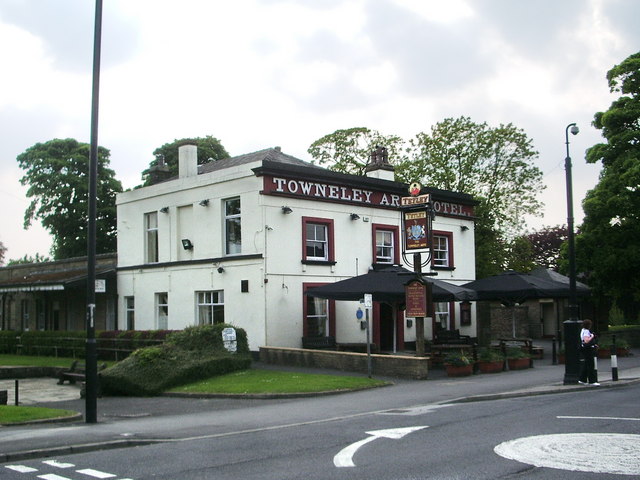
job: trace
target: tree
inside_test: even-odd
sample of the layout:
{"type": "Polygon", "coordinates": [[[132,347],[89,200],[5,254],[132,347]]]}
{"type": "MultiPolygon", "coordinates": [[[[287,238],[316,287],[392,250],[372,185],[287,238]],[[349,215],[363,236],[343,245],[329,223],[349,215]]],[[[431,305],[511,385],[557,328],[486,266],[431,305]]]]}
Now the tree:
{"type": "Polygon", "coordinates": [[[326,165],[330,170],[357,175],[364,175],[372,151],[378,146],[387,148],[390,163],[396,163],[400,161],[399,155],[402,149],[403,141],[400,137],[393,135],[386,136],[376,131],[363,127],[338,130],[319,139],[312,143],[308,150],[314,161],[321,165],[326,165]]]}
{"type": "MultiPolygon", "coordinates": [[[[34,220],[40,220],[43,226],[53,237],[51,253],[55,260],[86,255],[87,249],[88,205],[88,180],[90,145],[73,139],[55,139],[44,143],[35,144],[17,157],[18,165],[26,172],[20,181],[22,185],[28,185],[27,196],[32,199],[24,215],[24,227],[28,228],[34,220]]],[[[96,231],[96,253],[107,253],[116,251],[116,212],[115,197],[117,193],[122,191],[122,185],[115,177],[115,172],[109,168],[109,150],[99,146],[98,151],[98,167],[96,231]]]]}
{"type": "Polygon", "coordinates": [[[0,265],[3,265],[4,263],[4,257],[7,249],[1,241],[0,242],[0,265]]]}
{"type": "Polygon", "coordinates": [[[491,212],[497,229],[510,238],[522,229],[524,214],[538,215],[542,206],[537,196],[544,188],[541,170],[532,163],[539,153],[533,149],[532,142],[523,131],[511,124],[491,128],[485,123],[477,124],[467,117],[445,119],[433,126],[430,133],[419,133],[411,143],[410,159],[401,163],[397,176],[405,182],[417,181],[432,187],[470,194],[486,206],[484,212],[491,212]]]}
{"type": "Polygon", "coordinates": [[[143,187],[152,184],[152,179],[150,175],[152,169],[164,163],[168,167],[170,176],[177,176],[179,164],[178,159],[178,150],[180,146],[188,144],[196,145],[198,147],[197,158],[198,165],[199,165],[226,158],[230,156],[218,139],[210,135],[205,137],[185,138],[165,144],[155,149],[153,153],[155,158],[150,163],[148,168],[141,173],[144,181],[143,187]]]}
{"type": "Polygon", "coordinates": [[[640,216],[640,51],[630,56],[619,65],[615,66],[606,74],[610,91],[620,93],[620,97],[614,101],[606,112],[595,113],[593,124],[608,142],[598,144],[588,149],[586,159],[590,163],[601,162],[603,166],[598,184],[586,196],[583,202],[584,218],[580,233],[576,238],[576,257],[578,268],[587,273],[587,281],[597,294],[608,297],[628,313],[632,310],[637,311],[637,303],[640,299],[640,277],[636,274],[640,268],[640,216]]]}
{"type": "Polygon", "coordinates": [[[51,258],[36,253],[35,256],[25,255],[19,259],[13,259],[9,260],[7,264],[8,266],[22,264],[28,264],[37,263],[50,262],[51,258]]]}
{"type": "Polygon", "coordinates": [[[568,229],[566,225],[558,225],[553,227],[549,226],[545,226],[541,229],[527,234],[526,237],[530,243],[532,248],[532,259],[535,265],[551,269],[558,271],[559,269],[562,246],[568,240],[568,229]]]}

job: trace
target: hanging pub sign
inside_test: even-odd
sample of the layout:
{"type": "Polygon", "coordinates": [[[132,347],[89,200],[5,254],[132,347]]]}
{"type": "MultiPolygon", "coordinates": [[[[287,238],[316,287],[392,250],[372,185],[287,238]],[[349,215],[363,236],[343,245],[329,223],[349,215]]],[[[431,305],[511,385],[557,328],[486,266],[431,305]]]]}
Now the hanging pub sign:
{"type": "Polygon", "coordinates": [[[428,232],[427,211],[425,210],[403,212],[404,219],[405,239],[405,250],[412,250],[425,249],[429,247],[428,242],[428,232]]]}
{"type": "Polygon", "coordinates": [[[405,302],[406,304],[405,317],[427,317],[427,296],[426,287],[424,283],[418,280],[411,280],[405,287],[405,302]]]}

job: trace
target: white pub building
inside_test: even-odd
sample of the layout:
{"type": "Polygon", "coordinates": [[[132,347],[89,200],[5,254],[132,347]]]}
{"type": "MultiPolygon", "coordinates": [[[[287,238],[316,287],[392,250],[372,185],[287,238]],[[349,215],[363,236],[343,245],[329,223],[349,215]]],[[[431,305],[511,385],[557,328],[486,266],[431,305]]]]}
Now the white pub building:
{"type": "MultiPolygon", "coordinates": [[[[331,338],[338,344],[365,345],[365,332],[357,318],[358,302],[324,300],[304,295],[307,289],[363,274],[382,265],[403,265],[410,270],[414,267],[403,260],[401,198],[408,195],[407,185],[393,181],[393,169],[384,155],[374,154],[365,176],[336,173],[285,154],[277,147],[197,166],[197,147],[185,144],[179,150],[179,176],[117,195],[118,240],[118,263],[117,268],[118,312],[121,328],[174,330],[193,325],[225,322],[246,330],[252,352],[262,346],[301,347],[303,337],[331,338]]],[[[434,210],[432,259],[424,271],[437,272],[437,278],[461,285],[475,278],[473,199],[469,195],[427,188],[434,210]]],[[[374,303],[371,326],[372,343],[381,351],[398,352],[415,343],[415,322],[405,318],[398,305],[374,303]]],[[[425,338],[432,338],[434,328],[459,329],[461,334],[476,336],[475,315],[461,315],[461,303],[437,303],[435,319],[425,322],[425,338]]]]}

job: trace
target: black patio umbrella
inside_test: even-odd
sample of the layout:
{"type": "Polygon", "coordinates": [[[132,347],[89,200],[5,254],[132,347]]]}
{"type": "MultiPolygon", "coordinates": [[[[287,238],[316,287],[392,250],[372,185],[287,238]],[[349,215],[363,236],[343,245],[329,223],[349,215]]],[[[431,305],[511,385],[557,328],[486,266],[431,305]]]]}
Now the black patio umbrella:
{"type": "MultiPolygon", "coordinates": [[[[306,294],[314,297],[338,300],[349,300],[354,301],[362,299],[364,294],[371,294],[374,301],[392,303],[405,301],[405,284],[416,277],[415,273],[401,267],[389,267],[378,270],[373,270],[365,274],[317,287],[308,289],[306,294]]],[[[427,276],[422,276],[423,280],[432,284],[432,297],[434,302],[461,301],[470,301],[475,299],[475,291],[427,276]]]]}
{"type": "MultiPolygon", "coordinates": [[[[555,271],[554,270],[542,267],[539,267],[531,271],[531,275],[541,278],[549,280],[560,283],[568,288],[570,283],[570,278],[555,271]]],[[[590,294],[591,290],[586,284],[576,281],[576,294],[579,296],[585,296],[590,294]]]]}
{"type": "MultiPolygon", "coordinates": [[[[569,284],[547,278],[544,278],[530,274],[526,274],[514,271],[506,271],[506,272],[467,283],[462,286],[474,290],[477,294],[477,300],[494,300],[509,304],[521,303],[526,300],[541,298],[564,298],[569,296],[569,284]]],[[[588,294],[588,288],[587,291],[581,290],[581,295],[588,294]]]]}

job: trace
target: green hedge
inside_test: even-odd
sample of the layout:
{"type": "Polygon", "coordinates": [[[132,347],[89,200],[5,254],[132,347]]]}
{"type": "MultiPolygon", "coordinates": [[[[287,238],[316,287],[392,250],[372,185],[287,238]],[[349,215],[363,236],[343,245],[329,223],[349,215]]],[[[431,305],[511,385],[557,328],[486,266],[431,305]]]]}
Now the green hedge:
{"type": "Polygon", "coordinates": [[[626,340],[631,347],[636,348],[640,348],[640,327],[636,325],[625,325],[623,326],[611,326],[608,331],[607,335],[615,334],[617,339],[621,339],[626,340]]]}
{"type": "Polygon", "coordinates": [[[156,395],[173,387],[222,374],[250,368],[251,362],[245,330],[236,328],[237,344],[237,353],[231,354],[223,347],[221,331],[230,325],[223,324],[211,326],[189,327],[182,331],[176,332],[168,336],[165,344],[139,349],[123,361],[100,373],[102,393],[109,395],[149,396],[156,395]]]}
{"type": "Polygon", "coordinates": [[[7,354],[15,354],[17,349],[19,332],[8,330],[0,330],[0,353],[7,354]]]}

